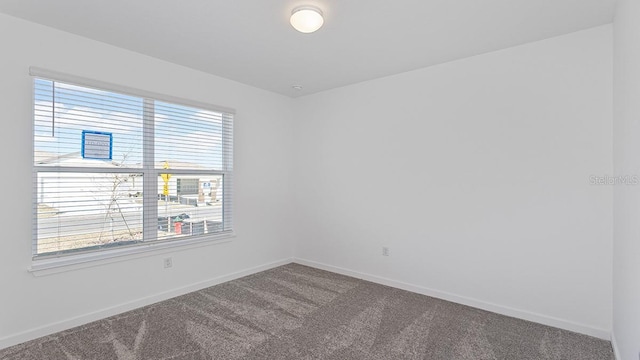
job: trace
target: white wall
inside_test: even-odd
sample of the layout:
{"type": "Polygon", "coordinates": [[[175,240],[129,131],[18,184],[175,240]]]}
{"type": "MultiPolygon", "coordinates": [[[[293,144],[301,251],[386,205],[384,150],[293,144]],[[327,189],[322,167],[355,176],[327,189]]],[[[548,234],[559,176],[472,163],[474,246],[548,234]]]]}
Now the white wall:
{"type": "Polygon", "coordinates": [[[590,185],[589,176],[612,176],[612,27],[609,25],[300,98],[296,104],[296,190],[299,231],[296,256],[313,264],[512,315],[607,338],[611,329],[612,187],[590,185]],[[381,246],[390,247],[390,257],[381,256],[381,246]]]}
{"type": "MultiPolygon", "coordinates": [[[[5,234],[0,239],[0,348],[147,303],[237,274],[285,261],[294,255],[315,265],[367,274],[378,280],[481,307],[605,337],[611,326],[611,271],[612,187],[589,185],[589,176],[611,174],[611,29],[610,25],[305,97],[295,100],[0,14],[0,124],[0,145],[6,170],[1,178],[4,205],[0,210],[0,218],[5,220],[5,234]],[[236,109],[235,145],[236,219],[237,238],[228,243],[172,252],[174,267],[165,271],[161,265],[166,253],[36,278],[28,272],[31,252],[31,82],[29,65],[236,109]],[[382,245],[390,247],[391,257],[380,256],[382,245]]],[[[636,330],[616,333],[631,342],[636,330]]]]}
{"type": "Polygon", "coordinates": [[[292,99],[141,55],[6,16],[0,14],[0,124],[0,151],[4,170],[1,177],[2,203],[0,214],[4,228],[0,241],[0,348],[40,335],[175,294],[194,284],[201,286],[217,278],[292,258],[292,233],[289,229],[292,205],[291,185],[292,143],[292,99]],[[232,242],[169,253],[173,258],[173,268],[164,271],[161,260],[168,254],[157,254],[147,257],[36,278],[26,270],[30,265],[32,216],[31,173],[32,81],[28,73],[30,65],[159,93],[237,109],[235,128],[235,200],[237,237],[232,242]]]}
{"type": "MultiPolygon", "coordinates": [[[[614,346],[618,349],[618,360],[635,360],[639,358],[640,348],[640,186],[616,186],[614,191],[613,300],[613,324],[614,346]]],[[[615,174],[620,176],[631,175],[640,175],[640,3],[636,0],[618,0],[614,24],[614,156],[615,174]]]]}

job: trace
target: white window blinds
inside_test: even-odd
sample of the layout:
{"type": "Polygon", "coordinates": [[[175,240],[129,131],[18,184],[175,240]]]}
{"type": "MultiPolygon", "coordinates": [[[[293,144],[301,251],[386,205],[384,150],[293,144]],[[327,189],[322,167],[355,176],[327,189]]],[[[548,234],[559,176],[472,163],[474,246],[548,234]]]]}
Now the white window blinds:
{"type": "Polygon", "coordinates": [[[39,258],[173,241],[186,241],[210,237],[232,231],[233,113],[208,106],[202,107],[144,92],[120,91],[103,86],[87,86],[86,81],[80,84],[36,74],[34,78],[34,162],[34,235],[33,258],[39,258]]]}

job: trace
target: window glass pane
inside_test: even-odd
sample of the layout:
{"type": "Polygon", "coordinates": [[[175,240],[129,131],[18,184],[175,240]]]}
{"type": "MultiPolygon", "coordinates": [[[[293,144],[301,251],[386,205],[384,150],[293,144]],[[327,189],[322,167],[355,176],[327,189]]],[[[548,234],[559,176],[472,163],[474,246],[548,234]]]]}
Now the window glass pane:
{"type": "Polygon", "coordinates": [[[97,248],[136,243],[142,241],[142,216],[143,212],[142,195],[143,178],[141,173],[82,173],[60,172],[40,172],[37,177],[37,243],[36,256],[54,252],[67,252],[85,248],[97,248]]]}
{"type": "Polygon", "coordinates": [[[196,174],[194,175],[172,175],[166,183],[163,177],[158,177],[158,187],[160,191],[158,205],[158,240],[219,232],[223,231],[223,176],[215,175],[196,174]],[[163,186],[167,183],[167,189],[163,186]]]}
{"type": "Polygon", "coordinates": [[[42,79],[34,79],[34,195],[35,203],[34,256],[38,257],[106,249],[149,242],[179,240],[197,236],[232,231],[231,217],[233,114],[201,109],[42,79]],[[150,181],[142,183],[145,175],[150,181]]]}
{"type": "Polygon", "coordinates": [[[34,160],[36,165],[41,166],[98,167],[102,166],[135,167],[142,167],[142,126],[143,100],[136,97],[45,80],[35,79],[34,125],[34,160]],[[83,132],[112,134],[111,159],[97,160],[82,156],[83,132]]]}
{"type": "Polygon", "coordinates": [[[155,106],[155,152],[156,168],[162,168],[168,165],[172,169],[194,169],[223,170],[223,128],[222,124],[223,114],[216,112],[156,101],[155,106]]]}

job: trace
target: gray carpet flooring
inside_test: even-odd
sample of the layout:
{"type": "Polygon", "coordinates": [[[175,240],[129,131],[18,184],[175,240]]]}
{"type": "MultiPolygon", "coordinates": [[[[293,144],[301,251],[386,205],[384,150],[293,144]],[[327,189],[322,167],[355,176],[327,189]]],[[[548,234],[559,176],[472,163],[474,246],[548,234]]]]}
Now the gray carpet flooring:
{"type": "Polygon", "coordinates": [[[511,359],[515,360],[544,359],[613,360],[611,344],[607,341],[501,315],[296,264],[289,264],[235,280],[1,350],[0,359],[62,359],[66,360],[103,359],[133,360],[152,359],[334,359],[338,360],[365,359],[369,360],[386,359],[511,359]]]}

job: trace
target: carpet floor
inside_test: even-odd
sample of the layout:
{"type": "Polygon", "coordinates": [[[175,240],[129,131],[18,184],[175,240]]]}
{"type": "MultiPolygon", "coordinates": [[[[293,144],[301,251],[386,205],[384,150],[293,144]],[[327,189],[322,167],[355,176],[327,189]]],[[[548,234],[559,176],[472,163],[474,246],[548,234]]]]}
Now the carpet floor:
{"type": "Polygon", "coordinates": [[[0,359],[122,360],[199,359],[334,359],[338,360],[417,359],[441,360],[458,359],[480,359],[539,360],[543,359],[610,360],[613,356],[610,342],[389,287],[296,264],[289,264],[171,299],[1,350],[0,359]]]}

